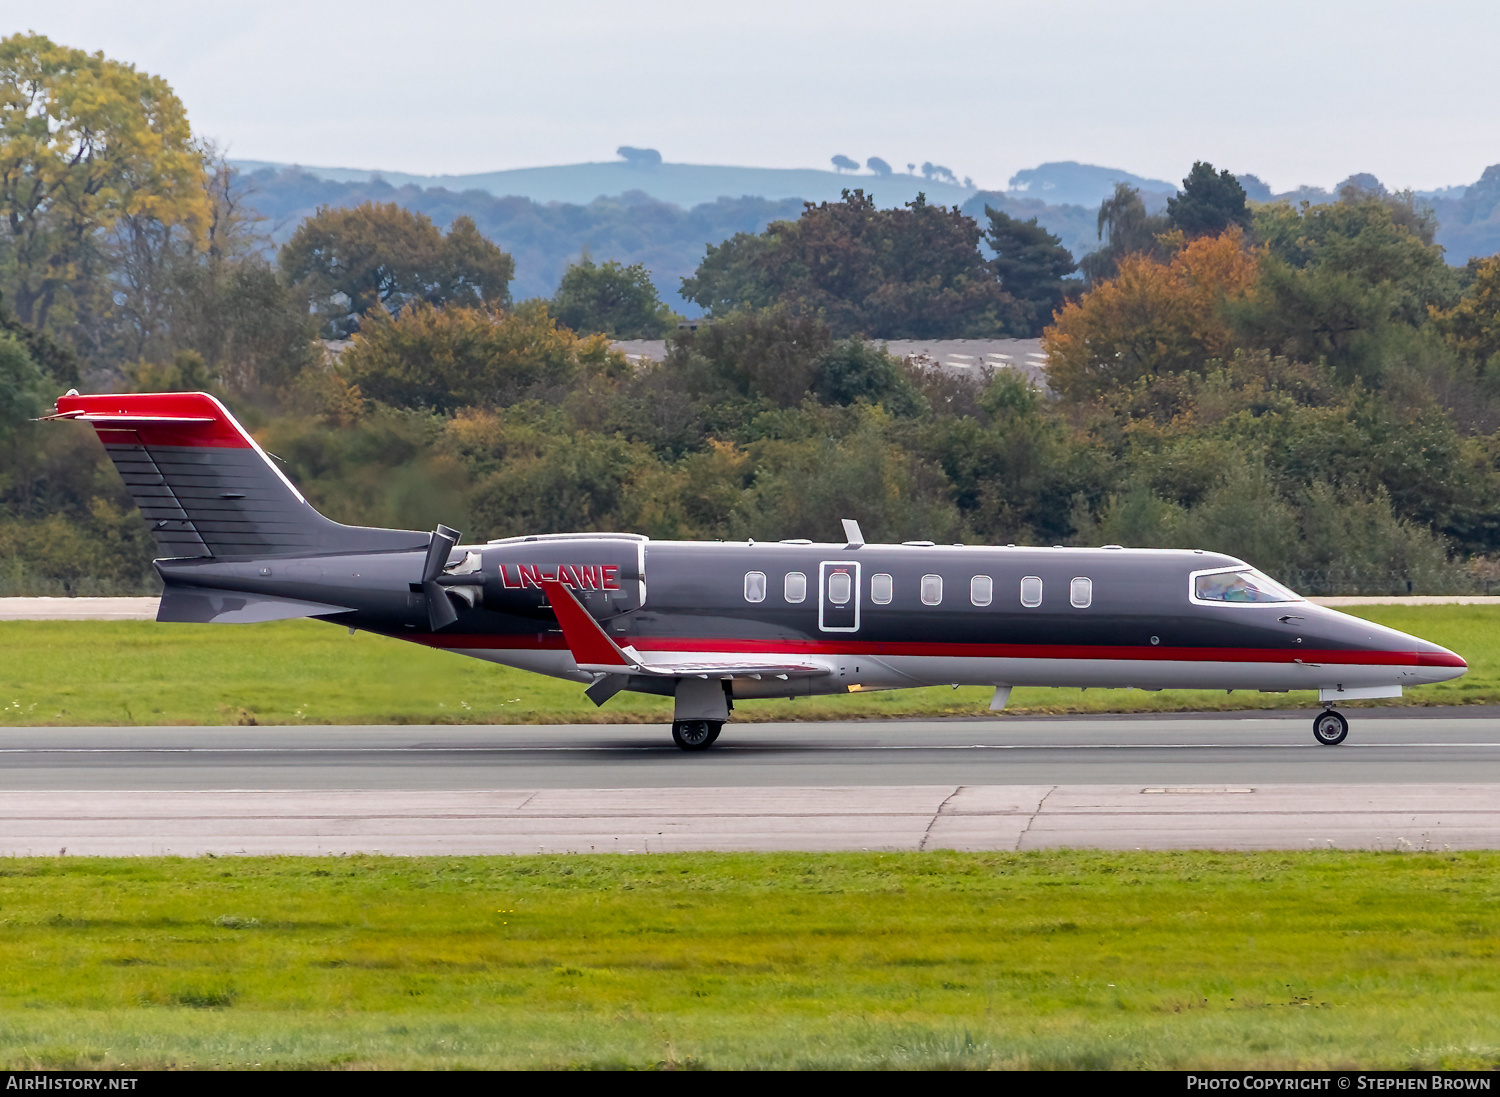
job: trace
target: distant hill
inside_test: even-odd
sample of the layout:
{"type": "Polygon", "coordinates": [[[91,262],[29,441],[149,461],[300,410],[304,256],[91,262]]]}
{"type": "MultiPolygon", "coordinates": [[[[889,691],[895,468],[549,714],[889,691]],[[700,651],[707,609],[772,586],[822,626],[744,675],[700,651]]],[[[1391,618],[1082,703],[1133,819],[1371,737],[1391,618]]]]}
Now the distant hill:
{"type": "Polygon", "coordinates": [[[1069,161],[1044,163],[1036,168],[1022,170],[1011,177],[1008,183],[1009,193],[1015,197],[1034,199],[1049,205],[1080,205],[1097,209],[1101,202],[1112,193],[1117,183],[1124,182],[1138,189],[1144,196],[1157,195],[1160,202],[1177,193],[1178,185],[1174,183],[1142,177],[1126,171],[1069,161]]]}
{"type": "MultiPolygon", "coordinates": [[[[843,189],[861,188],[882,207],[898,206],[912,200],[921,191],[933,204],[958,205],[975,193],[975,189],[903,172],[882,176],[867,172],[847,173],[809,169],[780,169],[665,163],[650,164],[621,160],[460,175],[428,175],[340,168],[297,166],[297,170],[322,181],[356,184],[382,181],[394,187],[442,188],[454,192],[481,191],[497,197],[520,196],[540,203],[559,202],[585,206],[597,198],[637,192],[687,209],[723,198],[755,197],[775,201],[790,199],[816,202],[840,200],[843,189]]],[[[285,170],[290,165],[238,160],[234,165],[245,173],[285,170]]]]}
{"type": "MultiPolygon", "coordinates": [[[[350,207],[366,201],[393,202],[425,214],[445,230],[455,216],[470,215],[481,232],[513,255],[517,265],[513,294],[518,298],[552,296],[567,266],[587,250],[595,260],[645,264],[664,299],[687,315],[698,315],[697,306],[679,297],[681,280],[695,271],[710,243],[716,245],[739,232],[759,233],[773,220],[797,219],[803,208],[802,197],[723,197],[686,208],[638,189],[577,204],[512,195],[498,196],[475,186],[462,191],[410,182],[397,185],[399,176],[382,176],[344,181],[322,178],[302,169],[240,164],[247,202],[266,218],[266,229],[275,245],[286,243],[300,222],[321,206],[350,207]]],[[[1036,199],[945,186],[962,210],[984,225],[986,204],[1022,219],[1036,218],[1077,256],[1097,248],[1096,207],[1049,206],[1036,199]]],[[[847,184],[864,184],[871,176],[834,176],[847,184]]],[[[841,192],[823,200],[839,200],[841,192]]],[[[893,204],[876,196],[881,205],[893,204]]]]}
{"type": "MultiPolygon", "coordinates": [[[[299,168],[253,161],[237,161],[250,203],[267,218],[274,243],[285,243],[301,220],[321,206],[353,206],[365,201],[394,202],[423,213],[444,229],[459,214],[472,217],[481,231],[515,256],[515,297],[551,296],[567,266],[587,251],[596,259],[645,264],[664,299],[690,316],[698,309],[678,295],[682,278],[694,272],[707,248],[739,232],[760,232],[773,220],[797,218],[805,201],[837,201],[845,189],[861,188],[884,207],[901,205],[923,192],[934,204],[955,205],[984,225],[986,205],[1022,219],[1035,218],[1078,258],[1098,247],[1097,210],[1119,181],[1138,187],[1149,211],[1160,212],[1175,186],[1120,170],[1070,162],[1047,163],[1014,175],[1009,190],[977,190],[905,173],[887,175],[806,170],[723,167],[623,161],[456,176],[428,176],[333,168],[299,168]]],[[[1453,264],[1500,251],[1500,164],[1471,186],[1445,188],[1418,196],[1435,210],[1441,223],[1437,238],[1453,264]]],[[[1335,192],[1306,187],[1274,197],[1317,202],[1333,200],[1335,192]]],[[[1253,175],[1240,176],[1253,200],[1271,199],[1270,189],[1253,175]]],[[[1350,176],[1365,185],[1380,186],[1373,176],[1350,176]]]]}
{"type": "Polygon", "coordinates": [[[566,268],[587,250],[596,261],[617,260],[625,264],[642,263],[650,272],[664,300],[687,315],[697,315],[698,308],[678,296],[682,279],[695,271],[710,243],[717,244],[739,232],[759,232],[773,220],[796,219],[804,208],[801,199],[726,198],[685,209],[636,191],[583,204],[542,203],[520,196],[498,197],[476,189],[458,192],[439,187],[393,186],[387,181],[339,182],[321,179],[300,171],[263,169],[242,177],[246,202],[266,219],[265,229],[277,246],[288,240],[300,222],[321,206],[352,207],[367,201],[398,204],[428,216],[445,230],[456,216],[470,216],[480,231],[512,255],[517,265],[511,292],[516,299],[552,296],[566,268]]]}

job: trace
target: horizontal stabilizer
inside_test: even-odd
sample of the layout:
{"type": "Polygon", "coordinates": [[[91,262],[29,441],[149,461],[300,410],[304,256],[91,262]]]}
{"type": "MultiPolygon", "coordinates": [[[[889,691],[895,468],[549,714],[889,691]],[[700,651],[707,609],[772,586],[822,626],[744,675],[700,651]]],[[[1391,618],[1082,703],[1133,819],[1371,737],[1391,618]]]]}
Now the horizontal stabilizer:
{"type": "Polygon", "coordinates": [[[284,598],[202,588],[168,587],[163,594],[157,616],[157,622],[180,623],[253,623],[351,612],[348,607],[284,598]]]}
{"type": "Polygon", "coordinates": [[[609,675],[636,674],[675,678],[686,677],[810,677],[830,674],[828,667],[807,663],[748,663],[743,661],[695,660],[688,661],[656,660],[649,661],[632,647],[618,645],[580,603],[570,589],[560,581],[544,579],[541,584],[556,615],[571,654],[580,669],[609,675]]]}

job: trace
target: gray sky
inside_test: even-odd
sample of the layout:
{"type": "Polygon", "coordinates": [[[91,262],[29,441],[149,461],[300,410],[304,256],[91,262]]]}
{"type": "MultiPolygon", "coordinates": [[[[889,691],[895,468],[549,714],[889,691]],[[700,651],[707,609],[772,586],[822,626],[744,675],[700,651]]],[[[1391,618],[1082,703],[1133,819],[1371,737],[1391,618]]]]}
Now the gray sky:
{"type": "Polygon", "coordinates": [[[1500,6],[1491,0],[1224,2],[1212,0],[954,0],[843,2],[772,0],[731,5],[671,0],[554,0],[547,2],[253,0],[232,5],[197,0],[0,2],[0,33],[30,30],[166,77],[184,101],[196,132],[218,140],[233,157],[427,173],[461,173],[612,158],[621,143],[655,147],[670,161],[826,169],[830,155],[882,156],[898,168],[932,159],[986,187],[1002,187],[1014,171],[1050,160],[1080,160],[1176,181],[1199,157],[1238,172],[1255,172],[1279,190],[1305,183],[1327,186],[1356,171],[1372,171],[1390,185],[1425,188],[1470,182],[1500,157],[1500,105],[1495,71],[1500,49],[1500,6]]]}

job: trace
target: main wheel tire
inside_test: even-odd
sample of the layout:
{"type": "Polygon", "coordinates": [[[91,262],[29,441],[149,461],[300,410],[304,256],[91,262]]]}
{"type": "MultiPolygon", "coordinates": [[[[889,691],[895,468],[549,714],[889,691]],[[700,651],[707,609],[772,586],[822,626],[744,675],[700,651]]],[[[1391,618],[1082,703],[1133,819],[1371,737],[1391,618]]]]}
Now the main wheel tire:
{"type": "Polygon", "coordinates": [[[1332,710],[1327,710],[1316,717],[1313,723],[1313,732],[1315,740],[1321,745],[1332,746],[1342,743],[1348,735],[1348,721],[1342,714],[1332,710]]]}
{"type": "Polygon", "coordinates": [[[679,721],[672,724],[673,739],[677,746],[686,751],[699,751],[707,749],[713,742],[716,737],[717,726],[711,721],[679,721]]]}
{"type": "Polygon", "coordinates": [[[719,722],[712,722],[711,727],[710,736],[708,742],[711,745],[716,742],[724,725],[719,722]]]}

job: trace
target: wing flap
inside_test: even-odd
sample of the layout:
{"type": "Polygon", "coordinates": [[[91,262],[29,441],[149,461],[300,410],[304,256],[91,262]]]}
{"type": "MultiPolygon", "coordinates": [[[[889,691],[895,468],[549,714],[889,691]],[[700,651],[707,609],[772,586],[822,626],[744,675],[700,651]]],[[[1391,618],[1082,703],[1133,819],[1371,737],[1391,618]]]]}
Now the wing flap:
{"type": "Polygon", "coordinates": [[[831,672],[827,667],[811,663],[786,663],[721,660],[648,660],[632,647],[618,645],[585,609],[567,586],[558,580],[544,579],[541,584],[556,615],[566,643],[580,670],[606,674],[639,674],[663,677],[779,677],[783,678],[824,676],[831,672]]]}

